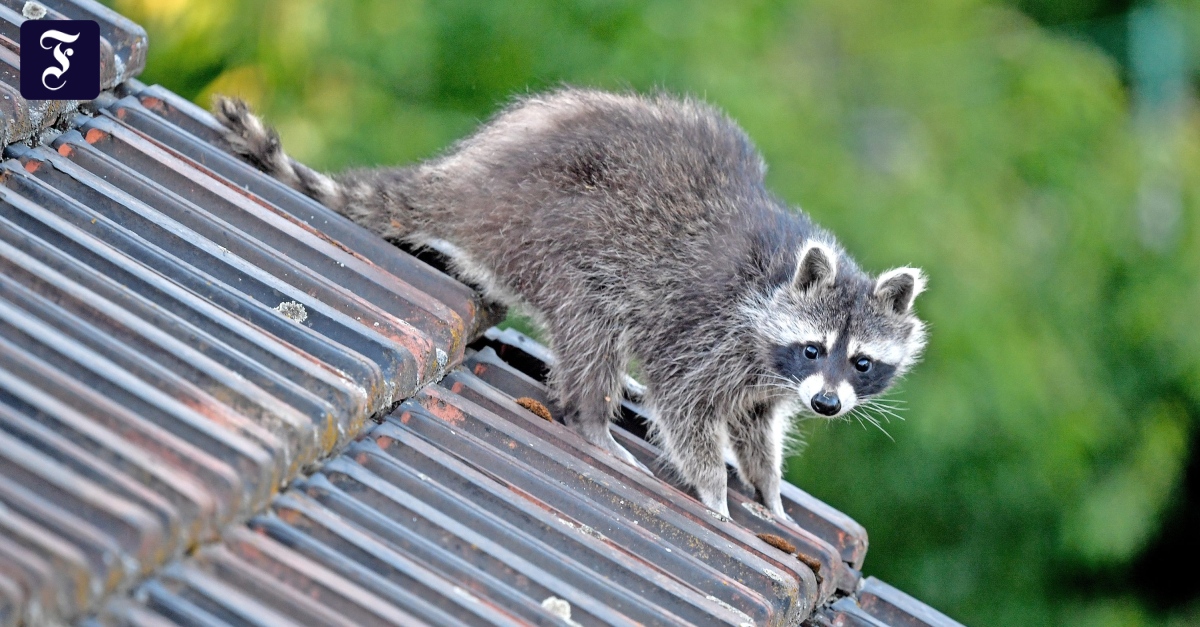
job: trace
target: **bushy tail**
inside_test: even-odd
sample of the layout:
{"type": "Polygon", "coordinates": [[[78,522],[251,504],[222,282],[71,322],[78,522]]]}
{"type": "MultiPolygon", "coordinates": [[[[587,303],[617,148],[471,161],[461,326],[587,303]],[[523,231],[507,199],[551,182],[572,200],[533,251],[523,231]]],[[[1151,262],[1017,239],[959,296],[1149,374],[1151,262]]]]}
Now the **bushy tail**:
{"type": "Polygon", "coordinates": [[[224,138],[234,152],[263,171],[383,237],[391,239],[403,239],[417,230],[420,214],[414,210],[411,199],[417,188],[415,167],[352,171],[333,177],[316,171],[290,158],[283,150],[277,132],[252,113],[248,105],[240,99],[218,96],[214,101],[214,114],[225,129],[224,138]]]}
{"type": "Polygon", "coordinates": [[[250,111],[250,106],[241,99],[219,96],[214,99],[214,115],[225,128],[224,138],[234,152],[268,174],[322,203],[345,214],[346,195],[345,188],[334,179],[293,160],[283,151],[278,133],[250,111]]]}

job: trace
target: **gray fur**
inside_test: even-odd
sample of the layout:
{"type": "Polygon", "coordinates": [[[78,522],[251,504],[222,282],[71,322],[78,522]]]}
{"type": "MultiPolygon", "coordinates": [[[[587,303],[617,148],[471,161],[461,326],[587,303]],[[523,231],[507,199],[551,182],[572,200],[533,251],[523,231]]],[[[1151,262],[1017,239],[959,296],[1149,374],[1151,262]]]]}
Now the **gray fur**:
{"type": "Polygon", "coordinates": [[[641,362],[646,384],[645,402],[655,416],[654,434],[672,467],[709,507],[726,514],[724,451],[733,450],[741,474],[773,513],[785,517],[779,495],[783,442],[795,411],[809,412],[814,393],[843,395],[842,416],[860,400],[880,394],[916,361],[925,344],[925,329],[910,308],[925,282],[919,271],[903,267],[874,280],[858,268],[829,234],[770,194],[764,186],[765,164],[745,133],[722,113],[697,100],[567,89],[519,99],[441,157],[414,166],[351,171],[330,177],[298,164],[283,153],[276,135],[236,100],[219,99],[215,107],[233,149],[257,166],[383,236],[437,249],[451,257],[454,271],[494,299],[530,312],[543,328],[557,359],[550,381],[567,423],[592,443],[636,464],[609,434],[609,422],[617,410],[627,364],[634,356],[641,362]],[[864,354],[877,358],[870,372],[858,373],[853,365],[864,354]],[[821,349],[816,360],[803,357],[808,342],[821,349]]]}

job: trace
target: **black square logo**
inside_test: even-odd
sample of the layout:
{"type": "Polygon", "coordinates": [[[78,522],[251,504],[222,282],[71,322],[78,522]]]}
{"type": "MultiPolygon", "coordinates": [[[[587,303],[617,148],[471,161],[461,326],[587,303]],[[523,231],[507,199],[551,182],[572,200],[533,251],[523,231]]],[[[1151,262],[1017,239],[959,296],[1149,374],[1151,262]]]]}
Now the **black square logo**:
{"type": "Polygon", "coordinates": [[[92,100],[99,96],[100,88],[100,36],[98,23],[91,20],[27,20],[21,24],[20,58],[21,66],[21,95],[28,100],[92,100]]]}

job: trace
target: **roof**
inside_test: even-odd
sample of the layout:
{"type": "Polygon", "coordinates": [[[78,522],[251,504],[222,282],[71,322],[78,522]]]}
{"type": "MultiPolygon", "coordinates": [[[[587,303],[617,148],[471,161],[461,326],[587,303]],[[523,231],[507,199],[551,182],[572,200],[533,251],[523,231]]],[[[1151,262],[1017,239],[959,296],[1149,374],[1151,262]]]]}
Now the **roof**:
{"type": "MultiPolygon", "coordinates": [[[[731,520],[709,511],[666,479],[648,477],[528,409],[553,408],[543,381],[553,359],[544,347],[514,331],[491,328],[497,314],[469,288],[227,154],[210,115],[162,87],[142,85],[133,78],[144,64],[145,34],[140,28],[90,0],[47,2],[53,14],[100,21],[106,47],[105,92],[93,103],[25,102],[17,94],[20,0],[0,0],[0,86],[5,160],[0,165],[0,625],[84,622],[91,624],[541,624],[578,624],[943,625],[957,624],[875,578],[860,576],[868,535],[855,521],[793,486],[784,485],[785,507],[798,524],[779,522],[731,482],[731,520]]],[[[615,437],[648,465],[659,453],[645,438],[646,415],[628,400],[615,437]]]]}

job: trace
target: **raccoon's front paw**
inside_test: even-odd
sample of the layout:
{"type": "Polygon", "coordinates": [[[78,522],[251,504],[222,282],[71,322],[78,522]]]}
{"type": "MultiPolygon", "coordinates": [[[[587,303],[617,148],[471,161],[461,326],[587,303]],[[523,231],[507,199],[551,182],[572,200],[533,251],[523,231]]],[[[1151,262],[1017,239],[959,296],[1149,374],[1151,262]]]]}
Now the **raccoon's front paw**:
{"type": "Polygon", "coordinates": [[[703,491],[699,491],[698,495],[701,502],[707,507],[728,519],[729,517],[729,510],[725,491],[714,491],[710,494],[707,494],[703,491]]]}
{"type": "Polygon", "coordinates": [[[778,520],[785,521],[791,523],[795,523],[794,519],[781,507],[771,509],[772,515],[778,520]]]}
{"type": "Polygon", "coordinates": [[[767,496],[763,499],[763,505],[772,515],[776,519],[794,523],[794,521],[783,507],[780,495],[777,490],[774,494],[767,496]]]}
{"type": "Polygon", "coordinates": [[[624,451],[624,455],[617,455],[622,458],[622,459],[653,478],[655,476],[652,470],[647,466],[638,460],[631,454],[622,447],[621,450],[624,451]]]}
{"type": "Polygon", "coordinates": [[[625,462],[653,476],[652,471],[641,462],[615,440],[610,432],[607,419],[597,425],[598,421],[588,421],[572,420],[568,414],[568,425],[585,440],[593,445],[610,453],[625,462]]]}

